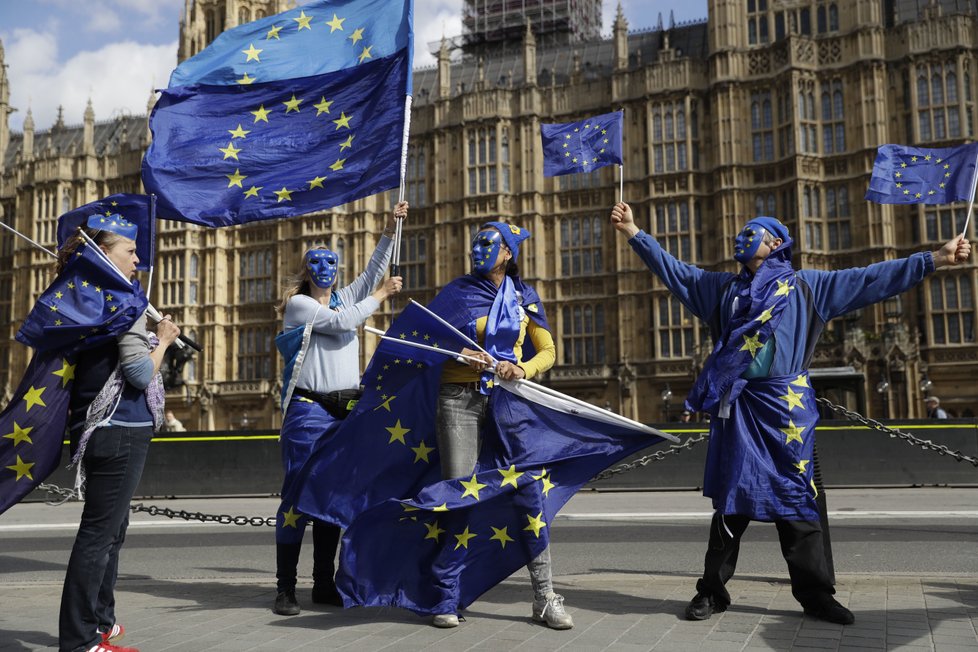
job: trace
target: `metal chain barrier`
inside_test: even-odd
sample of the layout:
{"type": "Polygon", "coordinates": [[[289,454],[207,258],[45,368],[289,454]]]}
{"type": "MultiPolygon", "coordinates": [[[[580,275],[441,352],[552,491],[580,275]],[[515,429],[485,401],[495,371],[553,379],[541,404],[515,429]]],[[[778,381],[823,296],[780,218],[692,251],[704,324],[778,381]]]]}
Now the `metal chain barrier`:
{"type": "Polygon", "coordinates": [[[206,514],[199,512],[189,512],[185,510],[174,510],[153,505],[145,506],[141,503],[130,504],[130,511],[134,513],[140,512],[155,516],[163,516],[171,519],[177,518],[189,521],[193,520],[208,523],[216,523],[228,525],[249,525],[257,527],[270,526],[274,527],[276,523],[276,517],[242,516],[220,515],[206,514]]]}
{"type": "Polygon", "coordinates": [[[953,451],[944,445],[935,443],[930,440],[921,439],[915,436],[887,426],[875,420],[865,417],[842,406],[833,403],[825,398],[817,397],[816,401],[837,413],[844,415],[847,419],[860,423],[868,427],[890,435],[890,437],[900,438],[913,446],[918,446],[924,450],[929,450],[944,456],[949,456],[960,462],[965,461],[978,468],[978,458],[972,457],[958,451],[953,451]]]}
{"type": "Polygon", "coordinates": [[[670,455],[678,454],[709,438],[709,431],[688,439],[683,444],[670,446],[668,449],[661,450],[628,463],[624,463],[616,467],[607,469],[592,478],[592,481],[607,479],[617,474],[645,466],[654,461],[659,461],[670,455]]]}
{"type": "Polygon", "coordinates": [[[53,506],[58,506],[78,497],[75,490],[61,487],[53,484],[42,483],[38,485],[38,489],[47,492],[48,496],[44,503],[53,506]]]}

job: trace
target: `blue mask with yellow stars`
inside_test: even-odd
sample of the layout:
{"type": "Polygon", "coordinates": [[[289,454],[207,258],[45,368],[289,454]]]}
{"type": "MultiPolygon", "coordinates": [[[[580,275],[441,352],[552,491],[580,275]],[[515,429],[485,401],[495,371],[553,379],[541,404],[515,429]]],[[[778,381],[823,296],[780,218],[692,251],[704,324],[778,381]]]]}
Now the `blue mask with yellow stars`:
{"type": "Polygon", "coordinates": [[[735,238],[734,255],[734,259],[742,264],[746,264],[754,257],[757,252],[766,232],[764,228],[750,221],[739,234],[735,238]]]}
{"type": "Polygon", "coordinates": [[[502,235],[497,230],[483,230],[478,232],[472,242],[471,257],[474,273],[485,276],[497,263],[503,243],[502,235]]]}
{"type": "Polygon", "coordinates": [[[306,268],[313,283],[318,287],[324,289],[332,287],[335,283],[338,271],[338,255],[333,251],[326,249],[313,249],[306,252],[304,259],[306,268]]]}

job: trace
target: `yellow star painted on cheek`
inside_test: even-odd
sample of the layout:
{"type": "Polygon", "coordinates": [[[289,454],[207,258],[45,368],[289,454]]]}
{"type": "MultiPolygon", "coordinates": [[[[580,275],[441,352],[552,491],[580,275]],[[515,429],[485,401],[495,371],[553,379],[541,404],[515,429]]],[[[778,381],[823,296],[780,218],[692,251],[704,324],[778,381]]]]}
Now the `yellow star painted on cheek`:
{"type": "Polygon", "coordinates": [[[327,178],[324,176],[318,176],[313,179],[306,182],[309,184],[309,190],[316,188],[323,188],[323,181],[327,178]]]}
{"type": "Polygon", "coordinates": [[[788,384],[800,387],[809,387],[808,378],[803,374],[799,374],[796,379],[788,384]]]}
{"type": "Polygon", "coordinates": [[[46,389],[46,387],[42,387],[37,389],[32,385],[22,398],[27,403],[26,410],[28,413],[34,405],[39,405],[42,407],[46,407],[46,405],[42,399],[41,396],[46,389]]]}
{"type": "Polygon", "coordinates": [[[326,25],[330,25],[330,34],[337,30],[343,31],[343,27],[342,25],[346,18],[339,18],[334,12],[332,20],[326,22],[326,25]]]}
{"type": "Polygon", "coordinates": [[[301,31],[303,28],[312,30],[311,29],[310,23],[312,19],[312,16],[306,16],[303,9],[298,18],[294,18],[292,19],[298,23],[297,31],[301,31]]]}
{"type": "Polygon", "coordinates": [[[298,519],[300,518],[301,514],[294,511],[291,505],[288,511],[282,513],[283,517],[283,528],[288,527],[297,528],[298,519]]]}
{"type": "Polygon", "coordinates": [[[470,481],[461,480],[460,483],[465,489],[460,498],[464,498],[467,496],[473,496],[476,500],[480,500],[479,493],[480,490],[488,485],[478,482],[476,473],[475,475],[474,473],[470,481]]]}
{"type": "Polygon", "coordinates": [[[341,112],[340,118],[332,121],[337,125],[335,130],[342,128],[340,127],[350,128],[350,119],[354,116],[346,116],[345,112],[341,112]]]}
{"type": "Polygon", "coordinates": [[[251,114],[255,116],[254,123],[256,123],[259,121],[269,122],[267,117],[271,112],[271,110],[266,110],[263,105],[260,105],[258,109],[254,111],[250,111],[251,114]]]}
{"type": "Polygon", "coordinates": [[[286,113],[293,112],[299,112],[299,106],[303,100],[301,99],[297,99],[293,93],[291,99],[282,103],[287,107],[286,113]]]}
{"type": "Polygon", "coordinates": [[[427,534],[424,538],[425,540],[429,539],[433,539],[437,543],[441,534],[442,534],[446,531],[440,528],[437,521],[430,524],[428,523],[424,523],[427,530],[427,534]]]}
{"type": "Polygon", "coordinates": [[[363,34],[364,28],[357,28],[352,34],[350,38],[354,45],[363,38],[363,34]]]}
{"type": "Polygon", "coordinates": [[[795,441],[803,443],[801,436],[805,429],[805,427],[797,427],[789,418],[789,423],[787,427],[778,429],[786,435],[786,439],[785,444],[795,441]]]}
{"type": "Polygon", "coordinates": [[[795,464],[795,468],[801,473],[805,473],[807,470],[807,465],[811,460],[800,460],[795,464]]]}
{"type": "Polygon", "coordinates": [[[759,341],[759,333],[755,333],[754,335],[749,337],[745,334],[743,337],[745,343],[740,349],[740,351],[748,351],[753,359],[756,355],[756,352],[764,346],[759,341]]]}
{"type": "Polygon", "coordinates": [[[280,40],[279,33],[283,27],[279,26],[273,26],[267,33],[266,40],[273,38],[280,40]]]}
{"type": "Polygon", "coordinates": [[[15,465],[5,467],[13,471],[14,471],[16,475],[15,482],[20,480],[22,477],[26,477],[33,482],[33,478],[30,472],[31,468],[36,464],[32,462],[24,462],[19,455],[17,455],[15,465]]]}
{"type": "Polygon", "coordinates": [[[494,533],[490,540],[498,540],[500,543],[502,548],[504,549],[507,543],[515,540],[508,535],[508,526],[501,528],[490,526],[494,533]]]}
{"type": "Polygon", "coordinates": [[[62,387],[66,387],[67,383],[74,379],[76,365],[69,364],[67,360],[63,359],[63,367],[59,370],[51,373],[62,378],[62,387]]]}
{"type": "Polygon", "coordinates": [[[411,449],[415,454],[414,463],[420,461],[429,462],[428,455],[435,450],[435,448],[427,447],[425,442],[422,440],[419,447],[411,447],[411,449]]]}
{"type": "Polygon", "coordinates": [[[252,185],[249,189],[244,192],[244,197],[253,197],[257,198],[259,191],[264,187],[259,187],[252,185]]]}
{"type": "Polygon", "coordinates": [[[789,281],[776,280],[778,286],[778,290],[774,294],[775,297],[780,296],[785,296],[789,295],[791,290],[795,289],[795,286],[791,285],[789,281]]]}
{"type": "Polygon", "coordinates": [[[503,480],[501,481],[500,486],[504,486],[508,484],[512,485],[514,488],[518,488],[518,478],[522,476],[525,472],[517,472],[515,469],[515,465],[511,465],[508,470],[500,469],[496,470],[503,476],[503,480]]]}
{"type": "Polygon", "coordinates": [[[789,411],[797,407],[805,410],[801,400],[803,396],[801,393],[795,393],[789,386],[787,389],[787,394],[779,397],[781,399],[786,401],[789,411]]]}
{"type": "Polygon", "coordinates": [[[294,192],[289,190],[285,187],[281,188],[283,189],[277,191],[273,191],[277,198],[277,202],[287,201],[291,201],[291,193],[294,192]]]}
{"type": "Polygon", "coordinates": [[[250,61],[255,61],[260,62],[259,54],[264,50],[260,49],[256,49],[253,44],[249,44],[249,49],[241,51],[247,56],[246,63],[250,61]]]}
{"type": "Polygon", "coordinates": [[[227,131],[232,135],[232,138],[240,138],[244,139],[249,132],[250,134],[250,130],[243,130],[242,125],[239,123],[235,129],[227,131]]]}
{"type": "Polygon", "coordinates": [[[4,438],[12,439],[15,448],[19,443],[24,442],[30,444],[34,444],[28,434],[34,429],[31,427],[21,428],[15,421],[13,424],[13,432],[3,435],[4,438]]]}
{"type": "Polygon", "coordinates": [[[230,175],[224,175],[229,179],[228,188],[235,186],[243,189],[242,182],[246,177],[245,175],[241,175],[239,169],[236,169],[234,174],[230,175]]]}
{"type": "Polygon", "coordinates": [[[241,148],[235,148],[233,141],[231,141],[226,148],[218,148],[224,155],[224,160],[231,158],[238,160],[237,154],[241,151],[241,148]]]}
{"type": "Polygon", "coordinates": [[[461,534],[454,535],[458,542],[454,549],[456,550],[462,547],[467,549],[469,540],[476,537],[477,535],[469,532],[469,528],[467,525],[465,529],[461,534]]]}
{"type": "Polygon", "coordinates": [[[395,425],[391,427],[385,428],[390,434],[389,444],[398,441],[401,443],[406,445],[404,435],[411,431],[409,429],[403,428],[399,419],[398,418],[395,425]]]}
{"type": "Polygon", "coordinates": [[[523,529],[526,531],[532,531],[538,539],[540,535],[540,531],[547,525],[542,519],[542,511],[535,517],[527,513],[528,525],[523,529]]]}

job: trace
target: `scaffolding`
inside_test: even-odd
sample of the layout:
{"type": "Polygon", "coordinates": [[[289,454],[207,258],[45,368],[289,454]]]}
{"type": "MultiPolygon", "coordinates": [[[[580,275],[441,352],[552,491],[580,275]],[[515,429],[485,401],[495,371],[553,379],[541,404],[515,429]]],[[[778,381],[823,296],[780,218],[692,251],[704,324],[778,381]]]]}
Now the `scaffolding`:
{"type": "Polygon", "coordinates": [[[512,44],[522,41],[527,21],[531,23],[533,31],[539,45],[546,47],[590,40],[600,38],[602,0],[465,0],[463,10],[463,47],[469,54],[489,45],[512,44]]]}

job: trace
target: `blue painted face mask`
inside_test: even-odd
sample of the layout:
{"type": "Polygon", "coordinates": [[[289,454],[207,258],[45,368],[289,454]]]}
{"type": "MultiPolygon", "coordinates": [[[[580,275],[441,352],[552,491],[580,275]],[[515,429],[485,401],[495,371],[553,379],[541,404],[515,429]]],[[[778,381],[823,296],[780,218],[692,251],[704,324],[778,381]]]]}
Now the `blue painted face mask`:
{"type": "Polygon", "coordinates": [[[762,242],[766,232],[764,228],[749,222],[740,233],[735,238],[734,255],[734,259],[743,264],[748,263],[756,254],[762,242]]]}
{"type": "Polygon", "coordinates": [[[502,236],[497,230],[484,230],[477,233],[472,243],[471,253],[471,257],[474,273],[482,275],[487,275],[492,268],[496,265],[503,245],[502,236]]]}
{"type": "Polygon", "coordinates": [[[318,287],[324,289],[332,287],[335,283],[338,271],[338,257],[336,253],[327,249],[313,249],[305,253],[305,264],[311,280],[318,287]]]}

